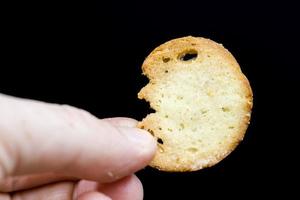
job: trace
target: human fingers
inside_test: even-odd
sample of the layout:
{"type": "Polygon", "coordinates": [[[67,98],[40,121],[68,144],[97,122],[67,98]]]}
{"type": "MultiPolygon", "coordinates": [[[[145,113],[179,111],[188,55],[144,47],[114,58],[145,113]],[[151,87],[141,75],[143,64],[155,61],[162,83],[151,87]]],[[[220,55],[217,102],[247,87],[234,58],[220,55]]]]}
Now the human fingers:
{"type": "Polygon", "coordinates": [[[102,193],[98,192],[90,192],[86,193],[77,198],[76,200],[112,200],[111,198],[102,193]]]}
{"type": "Polygon", "coordinates": [[[115,118],[110,118],[100,119],[103,120],[115,126],[128,127],[129,127],[133,128],[137,126],[137,121],[135,119],[123,117],[113,117],[115,118]]]}
{"type": "Polygon", "coordinates": [[[142,200],[143,198],[143,189],[142,185],[140,181],[135,175],[132,175],[112,183],[101,184],[96,182],[83,180],[78,183],[74,190],[75,191],[74,196],[76,197],[80,196],[85,193],[94,192],[96,191],[101,192],[105,194],[114,200],[142,200]]]}
{"type": "Polygon", "coordinates": [[[29,189],[35,187],[61,181],[74,181],[79,179],[77,178],[71,177],[63,175],[61,175],[53,173],[42,173],[42,174],[22,175],[23,176],[8,177],[2,180],[0,180],[0,192],[13,192],[21,190],[29,189]]]}
{"type": "MultiPolygon", "coordinates": [[[[110,200],[110,199],[117,200],[143,200],[143,192],[142,187],[139,180],[134,176],[129,176],[118,181],[114,183],[102,184],[94,182],[88,181],[82,181],[78,183],[70,182],[63,182],[51,184],[32,189],[16,192],[11,195],[11,200],[20,200],[18,199],[27,200],[40,200],[49,199],[72,200],[110,200]]],[[[8,198],[7,195],[2,197],[8,198]]]]}
{"type": "Polygon", "coordinates": [[[13,193],[11,195],[11,200],[44,200],[51,199],[68,200],[72,200],[73,198],[72,196],[75,183],[71,182],[61,182],[59,183],[51,184],[37,188],[22,191],[13,193]]]}
{"type": "MultiPolygon", "coordinates": [[[[76,178],[57,174],[53,173],[43,173],[41,174],[23,175],[21,176],[9,177],[0,181],[0,192],[13,192],[13,191],[29,189],[35,187],[40,186],[51,183],[61,181],[76,180],[76,178]]],[[[136,127],[137,123],[137,121],[133,119],[124,117],[117,117],[113,118],[107,118],[101,119],[115,126],[134,127],[136,127]]]]}
{"type": "Polygon", "coordinates": [[[29,100],[26,100],[0,95],[0,107],[1,111],[0,116],[0,177],[5,177],[28,174],[51,172],[102,182],[110,182],[133,173],[147,165],[152,158],[156,150],[156,143],[152,136],[147,132],[138,128],[134,128],[115,126],[104,120],[100,120],[85,111],[69,106],[64,106],[29,100]]]}

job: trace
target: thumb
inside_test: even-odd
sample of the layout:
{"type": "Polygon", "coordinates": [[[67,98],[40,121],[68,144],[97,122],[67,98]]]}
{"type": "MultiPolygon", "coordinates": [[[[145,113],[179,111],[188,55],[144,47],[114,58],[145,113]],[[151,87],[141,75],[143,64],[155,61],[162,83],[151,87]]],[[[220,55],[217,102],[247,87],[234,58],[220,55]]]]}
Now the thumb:
{"type": "Polygon", "coordinates": [[[11,176],[48,172],[53,172],[85,179],[94,180],[100,182],[110,182],[128,175],[146,166],[152,158],[156,149],[156,143],[152,136],[146,131],[136,128],[132,128],[124,126],[117,126],[109,120],[99,120],[87,112],[70,106],[63,106],[35,101],[29,100],[24,100],[6,96],[0,94],[0,178],[11,176]]]}

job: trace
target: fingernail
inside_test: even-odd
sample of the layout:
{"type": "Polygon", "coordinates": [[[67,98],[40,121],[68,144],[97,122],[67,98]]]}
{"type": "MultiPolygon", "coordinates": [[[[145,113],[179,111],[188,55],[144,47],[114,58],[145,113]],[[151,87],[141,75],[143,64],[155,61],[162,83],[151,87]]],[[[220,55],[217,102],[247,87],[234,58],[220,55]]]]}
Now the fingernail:
{"type": "Polygon", "coordinates": [[[120,130],[127,138],[133,145],[138,145],[147,148],[151,148],[156,147],[156,143],[154,137],[148,132],[144,130],[137,128],[135,128],[121,127],[120,130]]]}
{"type": "Polygon", "coordinates": [[[115,126],[127,127],[132,128],[136,127],[137,125],[137,121],[133,119],[129,118],[121,117],[117,117],[113,118],[106,118],[101,120],[106,121],[110,123],[115,126]]]}

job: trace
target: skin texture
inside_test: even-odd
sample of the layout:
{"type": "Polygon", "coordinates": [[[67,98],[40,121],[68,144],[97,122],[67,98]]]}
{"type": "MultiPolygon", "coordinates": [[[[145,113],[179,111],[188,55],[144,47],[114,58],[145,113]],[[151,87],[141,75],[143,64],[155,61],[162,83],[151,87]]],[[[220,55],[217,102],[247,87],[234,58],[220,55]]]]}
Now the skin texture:
{"type": "Polygon", "coordinates": [[[127,118],[113,118],[100,120],[85,111],[70,106],[51,104],[30,100],[16,98],[0,94],[0,200],[47,199],[60,199],[64,200],[75,199],[85,200],[102,199],[123,199],[139,200],[143,199],[143,191],[142,184],[133,173],[146,166],[151,160],[156,150],[156,142],[148,132],[136,128],[137,121],[127,118]]]}

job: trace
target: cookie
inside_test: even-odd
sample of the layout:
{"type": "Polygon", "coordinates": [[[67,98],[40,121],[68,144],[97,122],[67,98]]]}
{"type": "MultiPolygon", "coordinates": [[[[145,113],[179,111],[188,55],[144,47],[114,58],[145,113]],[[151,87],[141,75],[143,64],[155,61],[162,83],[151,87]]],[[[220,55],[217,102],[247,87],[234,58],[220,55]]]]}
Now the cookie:
{"type": "Polygon", "coordinates": [[[179,172],[199,170],[203,168],[212,166],[219,162],[232,152],[243,138],[249,123],[251,113],[253,96],[249,82],[242,72],[237,62],[230,52],[221,45],[211,40],[203,38],[190,36],[172,40],[165,43],[153,50],[145,60],[142,66],[143,74],[149,78],[149,82],[138,94],[138,99],[145,99],[156,112],[147,115],[138,125],[138,127],[147,130],[157,139],[158,149],[154,158],[150,164],[151,166],[164,171],[174,171],[179,172]]]}

